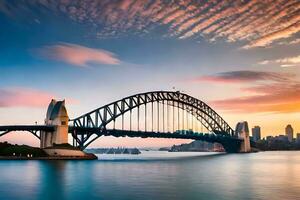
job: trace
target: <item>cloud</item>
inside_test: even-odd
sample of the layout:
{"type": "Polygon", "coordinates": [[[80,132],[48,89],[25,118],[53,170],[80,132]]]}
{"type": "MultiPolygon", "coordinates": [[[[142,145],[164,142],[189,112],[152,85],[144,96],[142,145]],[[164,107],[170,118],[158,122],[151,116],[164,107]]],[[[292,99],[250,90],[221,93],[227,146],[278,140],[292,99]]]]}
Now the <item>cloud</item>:
{"type": "MultiPolygon", "coordinates": [[[[15,88],[0,88],[0,108],[11,107],[33,107],[37,108],[41,107],[46,108],[52,99],[57,98],[57,96],[51,93],[43,91],[33,89],[29,88],[17,87],[13,87],[15,88]]],[[[79,102],[78,100],[70,98],[65,98],[68,103],[71,104],[78,104],[79,102]]]]}
{"type": "Polygon", "coordinates": [[[54,96],[53,94],[41,91],[25,88],[0,88],[0,107],[46,107],[54,96]]]}
{"type": "Polygon", "coordinates": [[[203,76],[191,79],[192,81],[199,82],[197,81],[204,82],[225,83],[250,83],[260,81],[281,81],[279,82],[289,81],[294,75],[286,73],[267,72],[261,71],[250,71],[244,70],[246,71],[232,71],[219,73],[212,75],[207,76],[203,76]]]}
{"type": "Polygon", "coordinates": [[[274,60],[266,60],[259,62],[259,64],[264,65],[269,64],[273,64],[275,63],[280,64],[281,67],[292,67],[300,64],[300,55],[292,57],[288,57],[274,60]]]}
{"type": "Polygon", "coordinates": [[[24,1],[16,5],[7,0],[0,2],[0,10],[10,16],[17,15],[28,10],[34,12],[34,6],[44,8],[54,13],[62,13],[78,23],[90,24],[98,30],[97,37],[101,38],[114,37],[119,37],[125,34],[146,34],[158,27],[163,26],[167,28],[168,32],[165,36],[174,37],[184,39],[196,37],[204,37],[211,41],[221,38],[225,38],[228,42],[243,41],[247,44],[243,48],[265,47],[281,39],[286,39],[291,37],[300,31],[300,13],[299,15],[300,4],[299,0],[266,0],[262,1],[258,0],[225,0],[203,1],[186,0],[176,1],[154,0],[130,0],[108,1],[88,0],[90,1],[79,0],[75,1],[63,0],[33,0],[29,2],[24,1]]]}
{"type": "MultiPolygon", "coordinates": [[[[262,47],[266,46],[273,42],[273,41],[285,38],[288,38],[294,34],[300,31],[300,22],[298,21],[298,22],[282,29],[278,31],[273,32],[265,35],[253,41],[248,45],[247,44],[244,48],[262,47]]],[[[300,20],[300,16],[297,19],[300,20]]]]}
{"type": "Polygon", "coordinates": [[[300,44],[300,38],[296,38],[296,39],[289,41],[283,41],[278,44],[282,45],[293,45],[300,44]]]}
{"type": "Polygon", "coordinates": [[[300,54],[299,56],[293,57],[289,57],[281,59],[275,60],[275,62],[280,63],[287,63],[296,64],[300,63],[300,54]]]}
{"type": "Polygon", "coordinates": [[[215,106],[216,108],[232,112],[241,112],[245,113],[254,112],[273,112],[277,113],[292,112],[300,112],[300,82],[295,79],[297,77],[293,74],[273,72],[251,71],[231,71],[229,72],[224,72],[209,76],[203,76],[194,80],[196,81],[218,83],[239,83],[241,92],[239,92],[242,96],[234,98],[230,98],[212,101],[211,104],[215,106]],[[247,93],[246,97],[243,93],[247,93]]]}
{"type": "Polygon", "coordinates": [[[38,50],[39,54],[49,59],[61,61],[77,66],[82,67],[87,67],[90,63],[101,64],[116,65],[120,63],[120,60],[112,53],[108,51],[100,49],[94,49],[78,45],[67,43],[61,43],[61,44],[49,46],[45,46],[44,48],[38,50]]]}
{"type": "Polygon", "coordinates": [[[293,45],[296,44],[300,44],[300,38],[293,40],[288,43],[291,44],[293,45]]]}
{"type": "Polygon", "coordinates": [[[226,99],[213,101],[211,103],[216,107],[227,111],[234,112],[253,113],[264,112],[281,113],[300,112],[300,83],[291,83],[285,84],[277,83],[275,84],[266,84],[258,86],[244,89],[244,91],[249,91],[254,93],[254,95],[226,99]]]}

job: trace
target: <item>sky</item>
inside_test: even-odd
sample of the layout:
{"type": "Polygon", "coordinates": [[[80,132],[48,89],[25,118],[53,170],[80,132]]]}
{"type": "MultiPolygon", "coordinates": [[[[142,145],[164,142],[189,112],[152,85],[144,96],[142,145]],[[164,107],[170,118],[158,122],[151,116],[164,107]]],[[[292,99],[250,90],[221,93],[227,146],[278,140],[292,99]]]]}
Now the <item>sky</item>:
{"type": "MultiPolygon", "coordinates": [[[[251,127],[258,125],[262,127],[262,136],[283,134],[286,125],[291,123],[296,133],[300,131],[300,0],[174,0],[170,1],[158,0],[0,0],[0,124],[43,124],[47,107],[52,98],[66,99],[67,107],[70,118],[74,118],[111,102],[136,93],[158,90],[178,90],[204,101],[214,109],[234,128],[238,121],[246,120],[251,127]]],[[[90,146],[166,146],[182,143],[183,140],[124,138],[101,137],[90,146]]],[[[10,133],[0,138],[0,140],[38,146],[39,141],[28,133],[10,133]]]]}

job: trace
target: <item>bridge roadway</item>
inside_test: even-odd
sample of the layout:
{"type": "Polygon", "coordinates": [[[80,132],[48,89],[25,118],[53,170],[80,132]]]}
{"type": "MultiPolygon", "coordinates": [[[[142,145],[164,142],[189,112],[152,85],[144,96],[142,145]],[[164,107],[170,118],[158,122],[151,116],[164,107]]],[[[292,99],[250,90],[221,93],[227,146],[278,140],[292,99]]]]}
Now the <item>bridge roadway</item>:
{"type": "MultiPolygon", "coordinates": [[[[233,138],[231,135],[218,134],[200,133],[191,131],[187,131],[183,130],[174,132],[164,132],[142,131],[125,130],[117,129],[111,129],[103,130],[95,128],[89,128],[77,127],[69,126],[69,133],[77,132],[78,136],[81,133],[94,133],[100,136],[131,137],[152,138],[167,138],[182,139],[186,139],[199,140],[213,143],[216,142],[222,144],[227,152],[231,152],[232,151],[239,146],[242,140],[237,138],[233,138]]],[[[12,125],[8,126],[0,126],[0,137],[8,133],[8,132],[17,131],[28,131],[35,135],[39,140],[40,138],[38,132],[43,131],[52,132],[55,130],[55,126],[40,125],[12,125]]]]}
{"type": "MultiPolygon", "coordinates": [[[[99,136],[105,136],[126,137],[124,136],[133,137],[139,137],[146,138],[150,137],[155,138],[168,138],[189,139],[200,140],[205,139],[210,140],[207,142],[217,142],[218,138],[226,138],[235,139],[228,135],[229,136],[223,135],[218,135],[206,133],[206,134],[196,132],[188,131],[182,130],[184,131],[168,132],[141,131],[126,130],[116,129],[108,129],[104,131],[98,128],[89,128],[77,127],[69,126],[69,133],[76,131],[79,136],[81,132],[82,133],[95,133],[99,136]]],[[[55,129],[55,127],[50,125],[8,125],[4,126],[0,126],[0,132],[2,132],[0,135],[1,136],[13,131],[26,131],[33,132],[42,131],[53,132],[55,129]]],[[[238,141],[240,139],[234,138],[238,141]]]]}
{"type": "Polygon", "coordinates": [[[70,132],[77,131],[79,136],[81,132],[84,133],[90,132],[91,133],[95,133],[99,136],[107,136],[124,137],[126,136],[131,137],[135,137],[150,138],[148,137],[157,138],[166,138],[183,139],[204,140],[202,139],[210,140],[207,142],[215,142],[219,141],[219,138],[228,138],[232,140],[240,141],[241,140],[237,138],[233,138],[229,135],[221,135],[206,133],[202,133],[190,131],[182,130],[174,132],[165,132],[143,131],[127,130],[117,129],[108,129],[104,131],[99,130],[101,129],[93,128],[85,128],[75,127],[69,126],[69,130],[70,132]]]}
{"type": "Polygon", "coordinates": [[[26,131],[30,132],[34,135],[39,139],[40,139],[40,135],[39,132],[42,131],[53,132],[55,130],[54,126],[40,125],[7,125],[5,126],[0,126],[0,137],[10,132],[15,131],[26,131]]]}
{"type": "Polygon", "coordinates": [[[40,125],[7,125],[5,126],[0,126],[0,131],[28,131],[30,130],[35,131],[33,130],[38,131],[47,131],[51,132],[54,131],[54,126],[40,125]]]}
{"type": "Polygon", "coordinates": [[[74,127],[70,126],[70,132],[75,131],[73,130],[78,131],[79,135],[81,134],[79,133],[88,133],[88,132],[97,134],[100,138],[100,136],[129,137],[153,138],[163,138],[184,139],[199,140],[208,142],[213,143],[218,143],[222,144],[226,152],[236,152],[236,150],[240,145],[242,141],[241,139],[233,137],[228,134],[217,134],[205,133],[201,133],[190,131],[182,130],[174,132],[163,132],[141,131],[126,130],[116,129],[108,129],[104,131],[100,131],[100,129],[92,128],[86,128],[74,127]]]}

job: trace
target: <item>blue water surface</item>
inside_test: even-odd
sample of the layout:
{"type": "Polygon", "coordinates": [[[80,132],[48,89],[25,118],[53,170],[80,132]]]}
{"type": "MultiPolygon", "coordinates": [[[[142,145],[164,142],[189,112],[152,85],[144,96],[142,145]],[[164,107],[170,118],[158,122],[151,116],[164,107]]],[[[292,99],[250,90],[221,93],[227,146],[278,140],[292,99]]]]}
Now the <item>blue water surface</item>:
{"type": "Polygon", "coordinates": [[[45,200],[50,199],[62,200],[67,199],[102,199],[117,200],[121,199],[128,200],[154,200],[175,199],[208,200],[212,199],[221,200],[248,199],[275,200],[279,199],[292,200],[300,199],[300,152],[265,152],[249,154],[225,154],[203,153],[179,153],[151,151],[136,155],[98,155],[100,160],[90,161],[0,161],[0,199],[41,199],[45,200]]]}

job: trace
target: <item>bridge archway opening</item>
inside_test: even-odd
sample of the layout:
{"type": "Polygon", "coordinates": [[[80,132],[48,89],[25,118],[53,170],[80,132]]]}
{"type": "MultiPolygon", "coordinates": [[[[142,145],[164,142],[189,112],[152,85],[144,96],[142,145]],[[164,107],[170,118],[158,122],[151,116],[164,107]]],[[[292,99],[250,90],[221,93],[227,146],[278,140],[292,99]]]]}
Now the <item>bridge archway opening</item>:
{"type": "Polygon", "coordinates": [[[39,133],[34,133],[30,131],[0,131],[0,142],[8,142],[14,144],[19,144],[24,145],[22,144],[33,146],[40,146],[39,133]]]}
{"type": "MultiPolygon", "coordinates": [[[[164,133],[170,133],[168,134],[179,132],[182,134],[196,133],[211,134],[216,134],[207,128],[209,126],[207,120],[203,117],[204,115],[203,113],[199,114],[191,107],[186,105],[180,104],[174,104],[171,102],[163,101],[161,102],[153,102],[136,107],[113,120],[108,123],[105,128],[111,130],[125,130],[135,132],[139,132],[142,134],[140,136],[134,135],[134,137],[147,137],[142,135],[143,132],[164,133]]],[[[103,135],[93,134],[86,142],[90,144],[100,137],[104,135],[105,137],[105,132],[103,135]]],[[[123,135],[117,135],[116,133],[115,137],[126,137],[123,135]]],[[[185,141],[189,141],[189,139],[185,139],[185,141]]]]}

